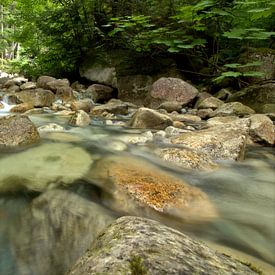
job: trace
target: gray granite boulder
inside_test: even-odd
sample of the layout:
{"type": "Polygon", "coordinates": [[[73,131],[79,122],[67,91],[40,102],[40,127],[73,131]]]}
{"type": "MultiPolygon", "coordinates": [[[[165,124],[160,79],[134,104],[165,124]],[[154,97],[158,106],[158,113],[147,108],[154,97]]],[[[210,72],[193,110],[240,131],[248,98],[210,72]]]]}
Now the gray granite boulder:
{"type": "Polygon", "coordinates": [[[204,275],[213,274],[217,275],[221,274],[228,275],[246,274],[247,275],[258,274],[247,266],[232,258],[223,254],[218,253],[198,241],[192,239],[186,235],[178,231],[163,225],[155,221],[137,217],[122,217],[110,225],[95,241],[85,255],[80,258],[68,274],[69,275],[98,274],[115,274],[119,275],[126,274],[137,274],[141,275],[150,274],[155,275],[164,274],[175,275],[200,274],[204,275]]]}

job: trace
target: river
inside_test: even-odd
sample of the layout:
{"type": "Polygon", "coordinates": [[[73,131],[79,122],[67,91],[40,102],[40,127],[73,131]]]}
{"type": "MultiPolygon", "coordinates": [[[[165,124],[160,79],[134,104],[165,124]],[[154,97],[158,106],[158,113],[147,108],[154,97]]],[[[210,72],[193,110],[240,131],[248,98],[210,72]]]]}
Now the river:
{"type": "MultiPolygon", "coordinates": [[[[139,135],[139,131],[124,128],[120,126],[107,126],[101,121],[94,120],[91,125],[85,128],[75,128],[67,126],[67,118],[50,114],[46,115],[31,115],[31,119],[38,127],[54,122],[64,126],[64,131],[55,133],[43,133],[41,141],[34,154],[44,154],[38,150],[46,147],[42,145],[56,145],[63,149],[68,145],[82,149],[87,153],[91,155],[91,159],[98,159],[107,154],[135,155],[148,160],[167,172],[185,180],[190,184],[198,187],[208,194],[219,213],[219,218],[204,225],[191,225],[187,227],[178,228],[188,234],[205,242],[219,250],[253,262],[269,274],[275,271],[275,164],[275,148],[261,147],[248,147],[244,162],[223,162],[219,164],[221,168],[213,172],[202,172],[185,170],[177,168],[161,161],[152,153],[158,144],[150,144],[150,146],[132,145],[125,143],[126,137],[139,135]]],[[[16,266],[16,260],[12,252],[14,240],[11,241],[10,231],[14,231],[15,220],[19,219],[24,210],[39,193],[36,189],[32,192],[20,189],[0,195],[0,275],[21,274],[16,266]]],[[[12,173],[19,178],[25,171],[34,171],[39,166],[36,162],[37,158],[33,155],[22,161],[22,155],[25,151],[0,153],[0,170],[12,169],[12,173]],[[7,159],[12,155],[12,165],[7,159]]],[[[45,161],[39,175],[41,180],[45,177],[50,177],[54,169],[45,161]]],[[[79,176],[82,188],[70,188],[74,192],[80,192],[85,197],[85,176],[83,171],[83,177],[79,176]]],[[[62,156],[65,152],[61,150],[55,150],[55,154],[62,156]]],[[[100,198],[95,198],[96,203],[103,204],[100,198]]],[[[2,115],[7,113],[9,106],[6,106],[2,115]]],[[[169,225],[169,217],[164,221],[169,225]]],[[[121,213],[114,213],[115,218],[121,213]]],[[[70,166],[63,169],[71,170],[70,166]]],[[[170,226],[174,226],[172,220],[170,226]]],[[[16,234],[11,238],[17,238],[16,234]]]]}

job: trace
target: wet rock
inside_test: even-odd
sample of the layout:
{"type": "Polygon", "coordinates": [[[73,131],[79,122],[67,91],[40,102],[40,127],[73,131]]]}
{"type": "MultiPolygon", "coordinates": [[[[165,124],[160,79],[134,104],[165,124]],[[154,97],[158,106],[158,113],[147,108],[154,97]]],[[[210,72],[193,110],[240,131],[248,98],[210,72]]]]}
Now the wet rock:
{"type": "Polygon", "coordinates": [[[195,169],[208,171],[213,170],[218,168],[218,166],[207,154],[200,152],[195,151],[197,150],[192,150],[184,148],[164,148],[155,151],[158,156],[162,159],[169,162],[186,169],[195,169]]]}
{"type": "Polygon", "coordinates": [[[181,135],[171,139],[171,142],[175,144],[179,144],[186,147],[208,155],[210,157],[215,161],[218,160],[238,160],[243,158],[246,142],[248,135],[249,128],[250,122],[248,119],[243,119],[236,122],[220,125],[215,126],[208,129],[201,130],[190,133],[185,133],[181,135]]]}
{"type": "Polygon", "coordinates": [[[89,125],[91,121],[90,117],[86,112],[82,110],[79,110],[75,112],[75,113],[71,118],[69,122],[69,125],[74,126],[80,127],[84,127],[89,125]]]}
{"type": "Polygon", "coordinates": [[[174,127],[182,129],[186,126],[183,122],[179,121],[175,120],[177,121],[173,121],[173,127],[174,127]]]}
{"type": "Polygon", "coordinates": [[[129,126],[135,128],[137,128],[160,129],[158,130],[164,129],[169,126],[173,124],[173,123],[172,119],[168,116],[160,113],[154,110],[147,108],[141,108],[139,109],[138,109],[129,122],[129,126]]]}
{"type": "Polygon", "coordinates": [[[264,115],[260,114],[256,114],[249,117],[251,122],[249,134],[254,142],[256,142],[265,143],[270,145],[274,145],[275,132],[272,120],[268,117],[264,115]]]}
{"type": "Polygon", "coordinates": [[[40,145],[22,152],[10,155],[4,158],[0,159],[0,192],[10,192],[24,190],[30,190],[40,192],[60,186],[71,184],[77,179],[81,178],[88,170],[92,161],[90,156],[86,151],[81,148],[71,144],[57,143],[49,143],[40,145]]]}
{"type": "Polygon", "coordinates": [[[19,104],[15,106],[13,106],[10,110],[10,112],[15,113],[23,113],[33,108],[33,105],[29,103],[22,103],[20,104],[19,104]]]}
{"type": "Polygon", "coordinates": [[[165,102],[164,102],[157,107],[157,109],[163,109],[167,111],[168,112],[174,112],[172,111],[180,112],[182,108],[182,104],[176,101],[167,101],[165,102]]]}
{"type": "Polygon", "coordinates": [[[160,223],[152,220],[136,217],[122,217],[110,225],[96,240],[84,256],[81,257],[67,275],[98,274],[175,274],[173,275],[183,274],[258,274],[245,265],[230,257],[215,251],[198,241],[192,239],[186,235],[178,231],[163,225],[160,223]]]}
{"type": "Polygon", "coordinates": [[[116,99],[113,99],[108,102],[108,103],[98,106],[93,107],[93,108],[90,113],[95,116],[103,116],[103,113],[108,113],[116,115],[126,115],[129,113],[128,108],[129,108],[127,103],[116,99]]]}
{"type": "Polygon", "coordinates": [[[155,104],[159,105],[161,103],[165,101],[176,101],[182,104],[183,105],[185,105],[189,103],[198,95],[198,91],[195,87],[184,81],[178,78],[170,78],[163,77],[154,82],[151,89],[150,94],[152,98],[151,103],[151,107],[154,107],[155,104]]]}
{"type": "Polygon", "coordinates": [[[137,215],[150,216],[154,216],[160,220],[163,214],[169,214],[171,219],[179,219],[180,223],[186,225],[198,222],[203,222],[211,220],[217,216],[216,210],[206,194],[196,187],[189,185],[185,182],[175,177],[164,172],[148,162],[134,157],[118,156],[109,156],[96,162],[89,174],[89,180],[100,186],[106,193],[103,202],[113,209],[120,211],[137,215]]]}
{"type": "Polygon", "coordinates": [[[79,83],[79,81],[76,81],[72,83],[71,86],[72,89],[78,92],[83,92],[86,88],[87,87],[83,84],[79,83]]]}
{"type": "Polygon", "coordinates": [[[63,132],[65,130],[64,127],[61,126],[61,125],[54,123],[49,123],[51,124],[47,124],[39,127],[38,129],[39,133],[48,132],[63,132]]]}
{"type": "MultiPolygon", "coordinates": [[[[266,104],[275,104],[275,83],[272,82],[261,85],[257,85],[249,87],[243,90],[232,95],[228,100],[229,102],[236,101],[243,103],[253,109],[258,113],[263,113],[267,111],[263,109],[266,104]]],[[[272,110],[269,109],[269,112],[275,112],[275,108],[272,110]]]]}
{"type": "MultiPolygon", "coordinates": [[[[37,130],[34,124],[30,120],[27,116],[19,115],[9,115],[11,116],[0,117],[0,149],[11,148],[19,146],[25,146],[36,143],[38,142],[40,138],[37,130]]],[[[13,166],[11,164],[11,169],[13,166]]]]}
{"type": "Polygon", "coordinates": [[[0,110],[5,108],[4,104],[1,102],[0,103],[0,110]]]}
{"type": "Polygon", "coordinates": [[[50,107],[54,101],[55,100],[55,96],[51,91],[42,89],[40,88],[36,88],[38,89],[25,90],[18,93],[16,93],[16,96],[21,103],[27,103],[32,105],[35,107],[50,107]]]}
{"type": "Polygon", "coordinates": [[[214,110],[220,107],[224,104],[223,101],[222,101],[217,98],[213,97],[209,97],[205,99],[201,101],[202,102],[198,104],[197,109],[208,109],[210,108],[214,110]]]}
{"type": "Polygon", "coordinates": [[[111,88],[111,87],[99,84],[94,84],[90,86],[89,86],[87,90],[86,89],[86,94],[88,91],[91,95],[91,97],[95,103],[99,102],[103,103],[108,101],[109,100],[113,97],[113,88],[111,88]]]}
{"type": "Polygon", "coordinates": [[[25,274],[54,275],[65,274],[68,270],[76,261],[80,257],[85,253],[99,233],[109,225],[113,220],[111,214],[104,208],[73,193],[62,190],[55,190],[47,192],[33,200],[29,208],[25,210],[17,224],[18,231],[10,233],[14,248],[13,254],[15,253],[17,270],[18,274],[25,274]]]}
{"type": "Polygon", "coordinates": [[[37,80],[37,84],[36,82],[37,88],[47,89],[46,90],[50,89],[48,85],[47,84],[52,81],[56,80],[56,78],[49,76],[40,76],[37,80]]]}
{"type": "Polygon", "coordinates": [[[255,113],[255,111],[249,107],[239,102],[229,102],[231,103],[226,103],[221,106],[213,112],[212,116],[236,116],[234,115],[241,117],[253,114],[255,113]]]}
{"type": "Polygon", "coordinates": [[[19,87],[21,88],[19,89],[24,90],[35,89],[36,87],[36,83],[34,82],[27,82],[23,84],[19,87]]]}
{"type": "Polygon", "coordinates": [[[82,100],[72,101],[70,106],[73,111],[83,110],[84,111],[88,113],[89,113],[91,109],[94,105],[93,101],[90,99],[84,99],[82,100]]]}

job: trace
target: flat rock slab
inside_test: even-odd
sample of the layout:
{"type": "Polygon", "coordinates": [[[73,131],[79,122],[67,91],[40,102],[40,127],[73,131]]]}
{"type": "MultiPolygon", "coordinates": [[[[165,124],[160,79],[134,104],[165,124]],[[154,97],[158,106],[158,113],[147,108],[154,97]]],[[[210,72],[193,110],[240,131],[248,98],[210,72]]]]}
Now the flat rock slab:
{"type": "Polygon", "coordinates": [[[68,274],[69,275],[96,274],[138,274],[142,275],[179,274],[200,274],[204,275],[213,274],[218,275],[222,274],[226,275],[239,274],[259,274],[252,270],[247,266],[232,258],[214,251],[209,248],[205,245],[192,239],[184,234],[161,224],[155,221],[137,217],[122,217],[108,227],[97,239],[83,257],[80,258],[68,274]]]}
{"type": "Polygon", "coordinates": [[[190,133],[184,133],[176,137],[171,139],[172,144],[179,144],[186,147],[208,155],[214,160],[238,160],[243,158],[247,138],[249,131],[249,126],[250,122],[249,119],[240,119],[235,122],[214,126],[207,129],[202,130],[190,133]]]}

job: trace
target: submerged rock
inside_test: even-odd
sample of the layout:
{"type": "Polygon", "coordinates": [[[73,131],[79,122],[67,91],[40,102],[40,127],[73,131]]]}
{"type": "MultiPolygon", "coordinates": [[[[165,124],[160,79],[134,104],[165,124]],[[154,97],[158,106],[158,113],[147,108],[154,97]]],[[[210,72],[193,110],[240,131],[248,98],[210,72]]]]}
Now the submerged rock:
{"type": "Polygon", "coordinates": [[[177,220],[186,225],[198,222],[205,222],[217,217],[217,212],[214,206],[210,201],[207,195],[199,189],[163,171],[150,163],[137,158],[122,156],[108,156],[96,162],[89,174],[88,180],[100,186],[105,192],[105,197],[104,202],[113,209],[131,214],[144,216],[151,215],[161,219],[163,214],[167,214],[177,220]]]}
{"type": "Polygon", "coordinates": [[[154,110],[147,108],[142,108],[138,109],[129,122],[129,126],[133,127],[134,128],[141,128],[156,129],[160,130],[164,129],[169,126],[173,125],[173,123],[172,119],[168,116],[160,113],[154,110]]]}
{"type": "Polygon", "coordinates": [[[47,192],[32,201],[30,206],[23,214],[17,224],[16,228],[20,228],[20,230],[15,232],[10,232],[11,238],[13,245],[13,253],[15,257],[18,274],[24,274],[55,275],[64,274],[91,245],[93,241],[101,231],[107,227],[113,220],[111,213],[102,207],[75,194],[64,190],[53,190],[47,192]]]}
{"type": "Polygon", "coordinates": [[[96,240],[84,256],[82,256],[68,274],[69,275],[96,274],[162,274],[249,274],[258,274],[245,265],[230,257],[219,253],[211,249],[198,241],[192,239],[186,235],[178,231],[163,225],[155,221],[137,217],[122,217],[109,226],[96,240]]]}
{"type": "Polygon", "coordinates": [[[184,133],[176,137],[171,139],[171,143],[178,144],[197,151],[206,154],[214,160],[238,160],[243,158],[244,152],[246,145],[246,140],[248,135],[250,122],[249,119],[239,119],[235,122],[214,126],[208,129],[201,130],[190,133],[184,133]]]}
{"type": "MultiPolygon", "coordinates": [[[[0,150],[2,149],[13,148],[19,146],[25,146],[33,144],[38,142],[40,138],[39,134],[34,124],[30,120],[27,116],[21,115],[10,115],[8,116],[0,117],[0,150]]],[[[0,175],[1,178],[1,172],[0,175]]]]}
{"type": "Polygon", "coordinates": [[[14,154],[8,156],[0,159],[0,192],[9,192],[27,189],[40,192],[59,186],[71,184],[75,180],[81,178],[88,170],[92,161],[91,156],[82,148],[70,144],[58,143],[48,143],[14,154]]]}

